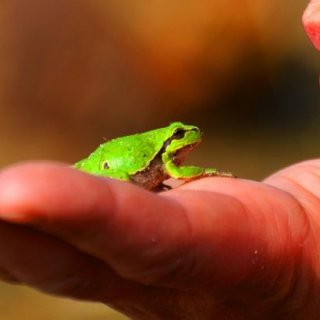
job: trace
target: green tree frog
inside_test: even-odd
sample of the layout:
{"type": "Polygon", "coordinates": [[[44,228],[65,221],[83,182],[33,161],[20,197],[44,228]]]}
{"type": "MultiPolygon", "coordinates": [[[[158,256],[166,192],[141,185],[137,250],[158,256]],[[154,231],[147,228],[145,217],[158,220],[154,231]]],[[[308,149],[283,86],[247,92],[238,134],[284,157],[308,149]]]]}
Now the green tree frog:
{"type": "Polygon", "coordinates": [[[102,144],[86,158],[76,163],[74,167],[86,172],[96,175],[132,182],[147,189],[155,191],[165,189],[163,181],[169,178],[180,179],[187,181],[209,176],[232,177],[234,176],[230,173],[211,168],[204,168],[193,166],[181,166],[181,165],[190,151],[201,142],[202,135],[198,127],[191,125],[186,125],[180,122],[175,122],[166,127],[145,132],[117,138],[106,142],[102,144]]]}

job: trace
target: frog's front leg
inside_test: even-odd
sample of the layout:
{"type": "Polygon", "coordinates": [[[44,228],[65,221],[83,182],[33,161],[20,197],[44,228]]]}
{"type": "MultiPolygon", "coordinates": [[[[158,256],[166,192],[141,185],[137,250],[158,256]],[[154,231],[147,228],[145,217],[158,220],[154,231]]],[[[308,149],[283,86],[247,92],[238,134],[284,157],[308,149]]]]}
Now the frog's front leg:
{"type": "Polygon", "coordinates": [[[204,168],[193,166],[177,166],[172,160],[165,162],[165,167],[170,177],[177,179],[182,179],[191,180],[203,177],[215,176],[220,177],[236,177],[231,173],[229,172],[225,172],[217,169],[211,168],[204,168]]]}

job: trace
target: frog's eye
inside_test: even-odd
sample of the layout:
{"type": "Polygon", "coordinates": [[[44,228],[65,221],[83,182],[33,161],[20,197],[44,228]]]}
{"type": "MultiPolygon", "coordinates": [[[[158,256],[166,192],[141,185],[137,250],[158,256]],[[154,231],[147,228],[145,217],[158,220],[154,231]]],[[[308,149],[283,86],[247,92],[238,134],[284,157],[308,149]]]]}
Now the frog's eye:
{"type": "Polygon", "coordinates": [[[173,139],[177,139],[178,140],[183,138],[185,134],[185,130],[181,128],[177,128],[174,132],[172,137],[173,139]]]}

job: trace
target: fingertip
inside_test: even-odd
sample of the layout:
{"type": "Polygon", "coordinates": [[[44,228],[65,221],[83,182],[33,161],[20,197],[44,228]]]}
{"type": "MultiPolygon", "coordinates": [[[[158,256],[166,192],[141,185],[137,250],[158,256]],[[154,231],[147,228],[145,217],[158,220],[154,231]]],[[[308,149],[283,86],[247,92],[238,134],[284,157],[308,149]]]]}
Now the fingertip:
{"type": "Polygon", "coordinates": [[[26,218],[26,212],[29,212],[29,205],[37,203],[37,199],[41,198],[47,189],[44,185],[46,183],[50,180],[49,172],[61,165],[45,162],[26,162],[24,163],[15,164],[5,168],[0,171],[0,218],[13,222],[25,222],[26,218]]]}
{"type": "Polygon", "coordinates": [[[309,5],[308,6],[304,12],[302,18],[302,22],[305,30],[310,40],[316,48],[318,50],[320,50],[320,1],[310,1],[309,5]]]}
{"type": "Polygon", "coordinates": [[[46,213],[64,211],[65,214],[72,212],[80,212],[88,208],[88,206],[93,204],[97,195],[103,192],[107,193],[106,189],[106,184],[101,182],[102,180],[84,173],[72,168],[66,164],[56,162],[40,161],[33,161],[13,165],[4,169],[0,173],[0,218],[7,221],[21,223],[34,222],[40,219],[47,219],[46,213]]]}

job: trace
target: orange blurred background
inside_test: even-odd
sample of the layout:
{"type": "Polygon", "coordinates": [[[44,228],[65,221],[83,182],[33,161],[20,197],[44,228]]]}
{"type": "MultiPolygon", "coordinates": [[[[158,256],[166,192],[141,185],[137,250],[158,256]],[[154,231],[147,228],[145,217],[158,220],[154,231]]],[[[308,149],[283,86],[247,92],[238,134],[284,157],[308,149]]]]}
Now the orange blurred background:
{"type": "MultiPolygon", "coordinates": [[[[157,0],[151,2],[122,0],[113,1],[91,0],[3,0],[0,4],[0,135],[2,151],[0,161],[2,167],[24,160],[45,159],[73,162],[88,155],[103,139],[165,126],[172,121],[178,120],[197,125],[205,132],[205,140],[192,157],[194,163],[230,170],[245,178],[260,179],[277,169],[303,159],[319,156],[320,116],[318,78],[320,57],[308,41],[301,24],[301,16],[307,1],[297,0],[292,4],[275,0],[183,1],[166,2],[157,0]]],[[[22,319],[78,319],[82,320],[125,319],[104,306],[77,302],[46,296],[27,288],[2,285],[0,289],[0,317],[7,320],[22,319]]]]}

